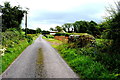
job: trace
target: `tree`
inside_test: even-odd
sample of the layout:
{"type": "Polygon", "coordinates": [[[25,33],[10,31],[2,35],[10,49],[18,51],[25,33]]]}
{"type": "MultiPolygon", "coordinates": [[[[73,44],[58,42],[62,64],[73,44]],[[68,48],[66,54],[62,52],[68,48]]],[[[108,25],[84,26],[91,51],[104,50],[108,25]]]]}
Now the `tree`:
{"type": "Polygon", "coordinates": [[[110,12],[111,16],[109,16],[109,20],[110,30],[112,37],[111,35],[111,39],[115,40],[119,39],[117,38],[120,37],[120,1],[116,3],[116,6],[117,10],[113,8],[112,7],[110,11],[109,9],[109,14],[110,12]]]}
{"type": "Polygon", "coordinates": [[[77,22],[73,23],[74,28],[74,32],[79,33],[86,33],[87,32],[87,28],[88,26],[87,21],[75,21],[77,22]]]}
{"type": "Polygon", "coordinates": [[[101,28],[99,28],[100,32],[104,32],[104,30],[109,29],[109,27],[108,22],[104,21],[99,24],[97,25],[101,28]]]}
{"type": "Polygon", "coordinates": [[[111,50],[115,52],[116,53],[120,53],[120,1],[116,2],[115,1],[116,7],[116,9],[111,7],[110,6],[110,10],[109,8],[108,11],[110,15],[111,16],[107,17],[106,21],[108,22],[110,30],[109,29],[109,34],[111,34],[106,36],[110,37],[113,41],[113,42],[111,46],[111,50]]]}
{"type": "Polygon", "coordinates": [[[55,31],[55,29],[51,27],[49,30],[54,31],[55,31]]]}
{"type": "Polygon", "coordinates": [[[56,26],[55,29],[56,31],[61,32],[63,30],[62,27],[58,26],[56,26]]]}
{"type": "Polygon", "coordinates": [[[93,35],[96,36],[100,34],[99,27],[96,22],[92,21],[89,22],[89,28],[88,26],[89,32],[88,33],[93,35]]]}
{"type": "Polygon", "coordinates": [[[65,25],[63,23],[62,27],[65,32],[67,32],[65,25]]]}
{"type": "Polygon", "coordinates": [[[50,33],[51,32],[44,30],[41,32],[43,35],[50,34],[50,33]]]}
{"type": "Polygon", "coordinates": [[[39,28],[37,28],[36,31],[36,33],[40,33],[42,30],[39,28]]]}
{"type": "MultiPolygon", "coordinates": [[[[27,30],[27,34],[36,34],[36,30],[32,29],[26,28],[27,30]]],[[[24,30],[25,30],[25,29],[24,28],[24,30]]]]}
{"type": "Polygon", "coordinates": [[[120,42],[119,44],[120,38],[120,1],[116,2],[115,1],[116,8],[111,7],[111,4],[109,8],[107,8],[107,12],[111,15],[106,17],[105,18],[104,24],[103,22],[102,25],[105,29],[103,32],[102,36],[104,37],[102,38],[106,38],[111,40],[112,42],[111,41],[111,46],[109,47],[110,49],[109,48],[109,53],[112,53],[110,52],[115,53],[120,53],[120,42]]]}
{"type": "Polygon", "coordinates": [[[66,24],[62,25],[64,31],[67,32],[73,32],[73,23],[64,23],[66,24]]]}
{"type": "Polygon", "coordinates": [[[11,28],[16,28],[18,31],[20,29],[20,25],[22,21],[23,16],[24,18],[24,13],[25,11],[21,9],[21,7],[20,6],[16,6],[12,7],[11,6],[9,2],[5,2],[3,7],[2,8],[2,31],[6,31],[4,30],[11,28]]]}

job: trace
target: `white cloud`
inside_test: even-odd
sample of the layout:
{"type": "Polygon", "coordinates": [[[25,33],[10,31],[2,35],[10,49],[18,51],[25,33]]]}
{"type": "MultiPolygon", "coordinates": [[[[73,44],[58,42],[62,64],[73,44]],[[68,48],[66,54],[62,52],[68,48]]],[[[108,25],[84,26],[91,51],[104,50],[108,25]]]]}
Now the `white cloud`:
{"type": "MultiPolygon", "coordinates": [[[[35,29],[37,27],[41,27],[43,29],[47,29],[47,30],[51,27],[56,27],[54,26],[59,25],[69,22],[73,22],[71,21],[75,22],[75,20],[82,20],[80,19],[88,20],[92,19],[97,20],[102,20],[102,16],[103,16],[107,15],[105,13],[105,7],[109,6],[108,5],[108,4],[112,4],[113,6],[114,2],[115,1],[119,1],[117,0],[0,0],[0,4],[1,2],[2,6],[5,1],[10,1],[11,5],[19,5],[25,9],[26,7],[30,9],[28,13],[29,13],[28,16],[28,24],[29,28],[33,28],[35,29]]],[[[24,28],[24,19],[22,25],[24,28]]]]}

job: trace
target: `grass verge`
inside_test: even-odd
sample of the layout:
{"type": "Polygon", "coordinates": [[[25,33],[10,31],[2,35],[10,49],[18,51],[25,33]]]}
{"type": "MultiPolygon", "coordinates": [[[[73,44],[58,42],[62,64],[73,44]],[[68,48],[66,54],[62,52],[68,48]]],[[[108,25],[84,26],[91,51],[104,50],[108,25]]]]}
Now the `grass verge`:
{"type": "MultiPolygon", "coordinates": [[[[15,42],[13,47],[8,47],[6,51],[5,52],[4,56],[2,56],[0,57],[2,61],[1,63],[2,67],[1,65],[2,72],[0,74],[5,71],[12,62],[17,58],[28,45],[32,44],[33,40],[34,40],[39,36],[35,34],[32,34],[28,36],[31,36],[31,41],[29,38],[17,41],[16,45],[15,42]]],[[[12,44],[11,43],[11,45],[12,45],[12,44]]]]}
{"type": "Polygon", "coordinates": [[[80,50],[73,48],[75,49],[69,48],[68,44],[63,44],[65,45],[60,45],[57,49],[61,55],[72,69],[79,75],[81,79],[87,79],[91,80],[96,79],[114,79],[116,78],[114,74],[112,74],[106,69],[104,65],[103,65],[99,62],[94,60],[94,58],[90,56],[84,55],[83,56],[81,51],[80,53],[80,50]]]}
{"type": "Polygon", "coordinates": [[[58,46],[59,45],[60,45],[64,42],[51,38],[46,38],[44,35],[43,38],[44,39],[50,43],[52,47],[57,48],[58,46]]]}
{"type": "MultiPolygon", "coordinates": [[[[110,40],[96,39],[96,47],[90,47],[76,48],[72,48],[70,45],[70,44],[55,45],[55,43],[53,47],[57,49],[58,50],[60,54],[63,58],[74,71],[79,75],[81,79],[86,79],[91,80],[96,79],[100,79],[100,80],[104,79],[115,80],[113,79],[119,80],[119,75],[120,77],[119,70],[119,64],[120,66],[119,61],[120,61],[119,58],[120,55],[114,54],[109,54],[106,52],[108,48],[108,45],[112,44],[110,40]]],[[[57,42],[55,39],[47,38],[44,37],[44,39],[45,39],[51,43],[53,45],[54,42],[58,43],[57,42]]]]}

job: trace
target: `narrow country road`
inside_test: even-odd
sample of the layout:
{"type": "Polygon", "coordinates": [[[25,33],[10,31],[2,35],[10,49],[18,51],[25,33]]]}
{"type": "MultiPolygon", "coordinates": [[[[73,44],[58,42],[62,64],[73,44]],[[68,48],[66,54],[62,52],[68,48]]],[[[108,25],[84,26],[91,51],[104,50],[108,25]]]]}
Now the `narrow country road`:
{"type": "Polygon", "coordinates": [[[22,53],[8,68],[2,75],[2,78],[79,78],[66,63],[57,52],[54,48],[52,48],[50,44],[46,41],[43,38],[42,40],[42,35],[40,35],[34,42],[34,43],[27,47],[22,53]]]}

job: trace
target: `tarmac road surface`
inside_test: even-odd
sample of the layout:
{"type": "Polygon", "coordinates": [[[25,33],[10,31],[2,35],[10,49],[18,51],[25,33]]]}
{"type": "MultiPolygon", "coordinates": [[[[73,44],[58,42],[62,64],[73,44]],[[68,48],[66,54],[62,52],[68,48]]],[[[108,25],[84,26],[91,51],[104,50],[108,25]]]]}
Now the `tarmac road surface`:
{"type": "Polygon", "coordinates": [[[43,39],[42,40],[42,35],[40,35],[34,42],[34,43],[27,47],[21,54],[8,68],[2,75],[2,78],[79,78],[73,71],[66,63],[61,57],[57,51],[53,48],[51,46],[48,42],[43,39]]]}

